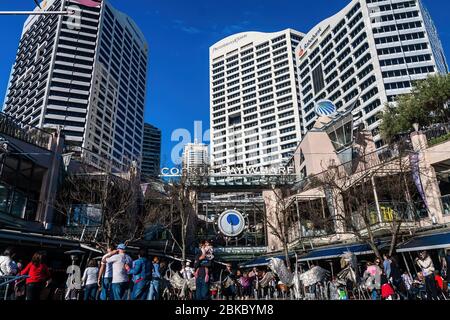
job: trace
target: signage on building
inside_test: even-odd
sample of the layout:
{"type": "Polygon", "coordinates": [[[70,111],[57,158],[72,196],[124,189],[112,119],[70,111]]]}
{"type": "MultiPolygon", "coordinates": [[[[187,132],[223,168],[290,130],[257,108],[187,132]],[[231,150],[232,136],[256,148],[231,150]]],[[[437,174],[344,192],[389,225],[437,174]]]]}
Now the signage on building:
{"type": "Polygon", "coordinates": [[[244,216],[238,211],[234,210],[227,210],[220,215],[217,221],[218,228],[222,234],[228,237],[238,237],[245,230],[246,224],[244,216]]]}
{"type": "Polygon", "coordinates": [[[230,45],[238,43],[238,42],[247,37],[247,34],[244,34],[224,44],[217,47],[214,47],[213,50],[214,51],[220,50],[230,45]]]}
{"type": "Polygon", "coordinates": [[[305,44],[300,47],[299,55],[300,59],[306,52],[309,47],[315,42],[322,32],[322,28],[319,28],[311,37],[305,44]]]}

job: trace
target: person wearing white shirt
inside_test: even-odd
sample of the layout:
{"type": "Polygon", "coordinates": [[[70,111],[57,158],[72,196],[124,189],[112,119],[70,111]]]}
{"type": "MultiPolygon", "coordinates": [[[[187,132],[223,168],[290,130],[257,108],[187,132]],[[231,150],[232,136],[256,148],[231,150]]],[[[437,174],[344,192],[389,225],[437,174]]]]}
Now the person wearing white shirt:
{"type": "Polygon", "coordinates": [[[13,276],[17,274],[18,270],[17,265],[13,259],[14,259],[15,255],[15,250],[12,248],[7,248],[2,256],[0,256],[0,277],[5,276],[13,276]]]}
{"type": "Polygon", "coordinates": [[[84,287],[84,299],[85,301],[92,300],[96,300],[96,296],[98,289],[98,277],[99,269],[96,261],[94,260],[90,260],[87,267],[84,272],[82,279],[82,283],[84,287]]]}
{"type": "Polygon", "coordinates": [[[112,279],[112,288],[114,300],[125,300],[125,294],[129,288],[129,284],[130,280],[128,273],[125,266],[127,265],[131,268],[133,261],[130,256],[126,254],[126,244],[120,244],[117,246],[117,250],[113,251],[107,255],[103,260],[104,263],[112,263],[112,270],[113,274],[112,279]]]}
{"type": "Polygon", "coordinates": [[[106,257],[114,250],[112,245],[107,250],[107,254],[105,254],[102,258],[101,266],[99,271],[98,282],[98,287],[101,288],[100,299],[101,300],[113,300],[112,289],[112,278],[113,274],[112,269],[112,264],[110,263],[106,263],[106,257]]]}
{"type": "Polygon", "coordinates": [[[190,268],[190,262],[186,262],[185,266],[182,268],[180,272],[182,276],[185,280],[189,280],[193,278],[194,276],[194,270],[191,266],[190,268]]]}

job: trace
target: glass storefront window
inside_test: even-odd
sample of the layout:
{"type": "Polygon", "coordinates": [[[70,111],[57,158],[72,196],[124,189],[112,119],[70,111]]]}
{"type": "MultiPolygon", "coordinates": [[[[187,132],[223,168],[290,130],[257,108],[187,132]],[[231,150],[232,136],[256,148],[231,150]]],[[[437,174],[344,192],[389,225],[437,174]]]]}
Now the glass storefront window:
{"type": "Polygon", "coordinates": [[[10,203],[11,205],[10,196],[11,196],[10,191],[8,188],[2,185],[0,185],[0,212],[7,213],[9,213],[10,203]]]}
{"type": "Polygon", "coordinates": [[[25,210],[27,203],[27,197],[23,194],[17,191],[15,191],[13,197],[13,199],[11,209],[11,215],[15,217],[23,219],[25,216],[25,210]]]}

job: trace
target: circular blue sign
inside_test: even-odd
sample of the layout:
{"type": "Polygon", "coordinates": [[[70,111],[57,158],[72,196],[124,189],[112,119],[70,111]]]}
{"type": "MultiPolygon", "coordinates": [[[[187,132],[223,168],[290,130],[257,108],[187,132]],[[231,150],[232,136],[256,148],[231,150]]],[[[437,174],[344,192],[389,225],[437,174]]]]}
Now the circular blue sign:
{"type": "Polygon", "coordinates": [[[227,210],[220,215],[217,222],[220,231],[225,235],[229,237],[236,237],[240,235],[245,229],[245,219],[243,215],[239,212],[235,210],[227,210]]]}

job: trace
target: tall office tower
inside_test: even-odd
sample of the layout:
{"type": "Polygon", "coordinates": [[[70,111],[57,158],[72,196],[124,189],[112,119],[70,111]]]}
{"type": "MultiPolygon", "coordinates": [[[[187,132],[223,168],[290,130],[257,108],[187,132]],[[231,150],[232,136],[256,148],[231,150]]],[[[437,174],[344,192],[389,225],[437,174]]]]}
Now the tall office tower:
{"type": "Polygon", "coordinates": [[[426,78],[429,74],[449,72],[440,41],[430,16],[423,6],[420,0],[354,0],[334,16],[320,23],[309,32],[296,49],[298,72],[301,93],[303,124],[305,131],[312,129],[316,120],[315,103],[322,99],[331,100],[339,110],[352,110],[358,123],[363,122],[372,131],[378,148],[383,145],[378,129],[380,122],[377,116],[384,107],[385,103],[394,101],[396,96],[410,92],[412,83],[417,80],[426,78]]]}
{"type": "Polygon", "coordinates": [[[258,168],[265,169],[278,167],[291,156],[301,138],[301,124],[300,103],[296,72],[295,48],[302,39],[304,34],[291,29],[273,33],[246,32],[230,36],[213,45],[210,49],[210,94],[211,104],[210,108],[211,128],[211,163],[216,173],[225,167],[229,169],[239,169],[258,168]]]}
{"type": "Polygon", "coordinates": [[[205,174],[207,175],[210,164],[208,145],[203,144],[199,143],[190,143],[184,146],[182,159],[183,169],[187,172],[205,174]]]}
{"type": "Polygon", "coordinates": [[[160,173],[161,151],[161,130],[155,127],[150,124],[145,123],[144,126],[143,149],[142,158],[142,164],[141,169],[142,177],[144,180],[148,178],[157,177],[160,173]]]}
{"type": "Polygon", "coordinates": [[[130,18],[113,8],[106,0],[98,8],[81,5],[74,0],[47,0],[42,3],[43,9],[48,11],[73,9],[76,13],[70,16],[30,16],[25,23],[10,81],[4,108],[5,112],[29,124],[43,128],[51,128],[62,127],[67,143],[86,153],[90,154],[94,162],[107,159],[119,167],[121,163],[126,163],[140,158],[142,147],[147,70],[148,48],[145,38],[136,25],[130,18]]]}

